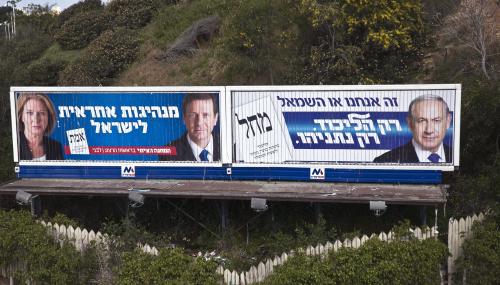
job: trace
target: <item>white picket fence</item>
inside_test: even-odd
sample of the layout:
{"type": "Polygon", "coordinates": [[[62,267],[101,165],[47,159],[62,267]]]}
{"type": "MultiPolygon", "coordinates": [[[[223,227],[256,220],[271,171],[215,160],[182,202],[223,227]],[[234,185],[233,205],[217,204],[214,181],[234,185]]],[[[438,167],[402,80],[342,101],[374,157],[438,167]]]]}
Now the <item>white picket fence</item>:
{"type": "Polygon", "coordinates": [[[474,222],[478,221],[482,221],[484,218],[484,214],[480,213],[479,215],[468,216],[465,218],[461,218],[458,220],[451,218],[449,219],[448,230],[448,248],[451,255],[448,258],[448,284],[452,284],[452,277],[456,270],[455,266],[455,262],[458,257],[462,255],[462,245],[464,241],[472,235],[472,226],[474,222]]]}
{"type": "MultiPolygon", "coordinates": [[[[282,253],[281,256],[276,256],[272,259],[261,262],[256,266],[252,266],[248,271],[243,272],[231,271],[220,266],[217,269],[217,273],[222,274],[224,283],[230,285],[246,285],[261,282],[266,278],[273,273],[275,267],[283,264],[287,261],[289,257],[293,256],[296,252],[292,251],[288,253],[282,253]]],[[[344,241],[336,240],[333,244],[329,242],[325,244],[319,244],[315,246],[309,246],[304,249],[297,250],[304,253],[309,256],[317,256],[324,257],[332,250],[335,252],[343,247],[358,248],[371,238],[377,238],[382,241],[391,242],[394,238],[394,233],[390,231],[387,235],[385,232],[381,232],[379,235],[373,234],[369,237],[365,234],[361,238],[357,237],[350,239],[345,239],[344,241]]],[[[412,231],[415,238],[422,240],[430,238],[437,238],[438,233],[436,227],[428,228],[423,231],[417,227],[412,231]]]]}
{"type": "MultiPolygon", "coordinates": [[[[217,267],[217,273],[222,274],[224,284],[232,285],[239,284],[243,285],[261,282],[271,274],[276,266],[284,264],[295,252],[291,251],[260,262],[257,266],[252,266],[248,271],[240,272],[227,270],[222,266],[217,267]]],[[[62,243],[65,240],[71,242],[77,250],[82,251],[93,242],[107,246],[110,237],[106,234],[69,226],[40,222],[47,228],[54,238],[62,243]]],[[[448,284],[451,284],[451,277],[455,270],[454,262],[461,255],[462,251],[461,246],[466,238],[470,237],[472,224],[476,221],[481,221],[485,216],[482,214],[470,216],[456,220],[452,218],[449,220],[448,233],[448,248],[451,254],[448,260],[448,284]]],[[[365,235],[342,241],[338,240],[333,243],[319,244],[315,246],[309,246],[304,249],[297,250],[311,256],[325,256],[333,250],[335,252],[344,247],[358,248],[371,238],[376,237],[382,241],[391,242],[394,238],[394,232],[386,233],[382,231],[379,235],[373,234],[369,237],[365,235]]],[[[428,228],[423,230],[418,227],[412,230],[414,237],[421,240],[432,238],[437,238],[438,232],[436,227],[428,228]]],[[[137,246],[144,252],[149,254],[158,255],[158,249],[147,244],[138,244],[137,246]]],[[[0,275],[9,278],[13,268],[0,268],[0,275]]],[[[10,284],[13,284],[13,279],[10,277],[10,284]]],[[[199,252],[198,256],[202,256],[199,252]]]]}

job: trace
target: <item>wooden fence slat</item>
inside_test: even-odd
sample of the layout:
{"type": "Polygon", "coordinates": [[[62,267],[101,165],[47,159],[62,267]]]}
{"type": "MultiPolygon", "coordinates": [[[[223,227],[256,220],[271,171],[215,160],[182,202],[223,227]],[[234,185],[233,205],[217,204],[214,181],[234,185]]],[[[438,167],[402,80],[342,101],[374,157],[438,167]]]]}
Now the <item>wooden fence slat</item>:
{"type": "Polygon", "coordinates": [[[246,281],[245,274],[242,272],[240,275],[239,280],[240,278],[240,283],[241,285],[245,285],[247,284],[246,281]]]}
{"type": "Polygon", "coordinates": [[[253,281],[250,271],[246,271],[248,272],[245,272],[245,278],[246,284],[252,284],[253,282],[253,281]]]}
{"type": "Polygon", "coordinates": [[[318,255],[323,257],[326,256],[327,252],[327,251],[323,245],[321,244],[320,243],[317,247],[318,253],[317,253],[318,255]]]}
{"type": "Polygon", "coordinates": [[[63,225],[59,225],[59,226],[56,223],[56,227],[58,226],[58,235],[60,239],[61,236],[66,237],[67,235],[67,230],[65,226],[63,225]]]}
{"type": "Polygon", "coordinates": [[[358,248],[361,246],[361,240],[357,237],[355,237],[352,241],[352,247],[357,249],[358,248]]]}
{"type": "Polygon", "coordinates": [[[313,255],[314,249],[313,251],[313,247],[309,245],[306,249],[305,254],[309,256],[312,255],[313,255]]]}
{"type": "Polygon", "coordinates": [[[273,264],[271,260],[272,259],[267,259],[266,264],[265,262],[266,272],[266,276],[269,276],[273,271],[273,264]]]}
{"type": "Polygon", "coordinates": [[[464,238],[466,239],[469,238],[471,231],[473,221],[472,220],[470,216],[467,216],[465,219],[465,231],[464,236],[465,234],[464,238]]]}
{"type": "Polygon", "coordinates": [[[361,239],[361,245],[363,245],[367,240],[368,242],[369,238],[367,235],[363,235],[361,239]]]}
{"type": "Polygon", "coordinates": [[[283,263],[285,263],[288,259],[288,255],[285,253],[283,253],[281,257],[282,264],[283,263]]]}
{"type": "Polygon", "coordinates": [[[393,236],[395,235],[394,232],[390,231],[389,232],[386,236],[387,237],[385,241],[388,242],[389,242],[393,241],[395,237],[393,236]]]}
{"type": "Polygon", "coordinates": [[[94,231],[92,229],[89,233],[88,238],[89,242],[95,241],[96,239],[96,235],[94,231]]]}
{"type": "Polygon", "coordinates": [[[385,232],[381,232],[378,237],[380,237],[378,238],[382,241],[387,241],[387,234],[385,232]]]}
{"type": "Polygon", "coordinates": [[[258,282],[262,282],[265,279],[266,275],[266,271],[264,263],[260,262],[258,265],[257,270],[258,268],[258,276],[257,280],[258,282]]]}
{"type": "Polygon", "coordinates": [[[240,285],[239,279],[239,275],[236,271],[235,269],[231,274],[231,278],[232,284],[236,285],[240,285]]]}
{"type": "Polygon", "coordinates": [[[254,283],[258,282],[258,272],[256,267],[254,266],[253,265],[250,269],[250,272],[252,283],[254,283]]]}
{"type": "Polygon", "coordinates": [[[422,240],[424,238],[422,232],[422,230],[418,227],[417,226],[414,230],[413,234],[415,238],[420,239],[418,240],[422,240]]]}
{"type": "Polygon", "coordinates": [[[273,260],[273,265],[276,266],[283,264],[281,262],[281,258],[279,256],[275,256],[273,260]]]}
{"type": "Polygon", "coordinates": [[[352,247],[352,241],[350,239],[346,238],[342,244],[343,244],[343,247],[352,247]]]}
{"type": "Polygon", "coordinates": [[[334,244],[334,250],[335,252],[339,250],[342,246],[342,242],[341,242],[338,240],[336,240],[334,244]]]}
{"type": "Polygon", "coordinates": [[[328,241],[327,243],[326,241],[325,248],[325,249],[327,253],[333,249],[333,245],[332,243],[328,241]]]}
{"type": "Polygon", "coordinates": [[[231,272],[227,269],[225,269],[224,272],[224,284],[230,284],[231,272]]]}

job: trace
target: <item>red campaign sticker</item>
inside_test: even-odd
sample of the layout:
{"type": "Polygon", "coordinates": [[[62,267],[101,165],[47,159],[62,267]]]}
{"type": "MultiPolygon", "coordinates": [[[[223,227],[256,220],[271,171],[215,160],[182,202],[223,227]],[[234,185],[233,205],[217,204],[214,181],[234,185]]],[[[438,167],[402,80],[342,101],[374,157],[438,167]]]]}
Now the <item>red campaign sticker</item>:
{"type": "MultiPolygon", "coordinates": [[[[152,147],[148,146],[142,147],[144,146],[132,146],[128,147],[124,146],[89,146],[89,154],[98,155],[108,155],[112,154],[129,155],[176,155],[176,148],[172,146],[152,147]]],[[[65,146],[65,154],[70,155],[71,153],[69,146],[65,146]]]]}

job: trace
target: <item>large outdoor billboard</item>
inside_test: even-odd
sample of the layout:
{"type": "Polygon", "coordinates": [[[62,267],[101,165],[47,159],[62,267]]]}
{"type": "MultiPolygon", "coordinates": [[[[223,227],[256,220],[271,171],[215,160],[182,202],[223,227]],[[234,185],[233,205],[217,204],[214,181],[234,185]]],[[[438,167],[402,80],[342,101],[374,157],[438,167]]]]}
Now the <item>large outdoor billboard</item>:
{"type": "Polygon", "coordinates": [[[234,162],[249,164],[282,164],[287,165],[312,163],[328,165],[387,167],[440,167],[444,170],[450,170],[459,163],[459,139],[460,91],[456,85],[447,86],[425,85],[406,85],[404,86],[343,86],[247,87],[231,87],[234,151],[234,162]]]}
{"type": "Polygon", "coordinates": [[[12,110],[15,157],[17,161],[43,164],[49,162],[57,163],[80,162],[88,164],[117,161],[144,162],[208,162],[221,163],[221,151],[219,110],[221,105],[221,88],[176,88],[152,89],[146,92],[138,88],[55,89],[22,89],[12,93],[13,106],[12,110]]]}
{"type": "Polygon", "coordinates": [[[148,178],[236,179],[354,181],[360,182],[435,183],[441,180],[441,171],[453,171],[459,164],[460,112],[460,98],[461,86],[456,84],[436,85],[287,86],[135,87],[12,87],[10,92],[14,159],[19,177],[118,178],[125,177],[148,178]]]}

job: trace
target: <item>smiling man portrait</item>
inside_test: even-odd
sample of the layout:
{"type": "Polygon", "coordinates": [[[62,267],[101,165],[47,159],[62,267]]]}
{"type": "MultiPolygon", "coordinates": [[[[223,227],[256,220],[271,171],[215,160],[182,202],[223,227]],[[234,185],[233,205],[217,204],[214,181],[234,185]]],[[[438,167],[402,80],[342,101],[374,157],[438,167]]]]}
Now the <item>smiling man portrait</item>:
{"type": "Polygon", "coordinates": [[[447,104],[442,97],[434,95],[423,95],[414,99],[410,104],[407,119],[408,125],[413,135],[412,140],[405,144],[381,155],[374,159],[374,163],[446,163],[452,162],[452,148],[443,143],[447,130],[450,126],[452,117],[447,104]]]}
{"type": "Polygon", "coordinates": [[[216,98],[216,94],[208,93],[192,93],[184,96],[182,105],[183,117],[183,121],[187,129],[185,133],[177,139],[169,143],[168,146],[174,147],[176,154],[172,155],[159,156],[161,161],[198,161],[211,162],[220,160],[220,148],[219,137],[217,133],[213,133],[213,129],[217,123],[218,117],[218,111],[216,98]]]}

